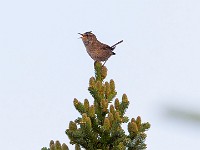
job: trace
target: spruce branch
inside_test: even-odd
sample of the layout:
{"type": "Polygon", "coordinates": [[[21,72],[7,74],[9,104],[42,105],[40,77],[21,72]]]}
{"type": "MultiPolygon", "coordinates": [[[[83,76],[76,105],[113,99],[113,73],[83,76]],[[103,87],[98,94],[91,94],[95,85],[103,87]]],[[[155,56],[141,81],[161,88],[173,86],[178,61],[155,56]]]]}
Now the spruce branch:
{"type": "MultiPolygon", "coordinates": [[[[115,87],[115,83],[112,78],[109,82],[104,80],[107,75],[107,68],[99,62],[95,62],[94,65],[95,72],[95,76],[90,78],[89,83],[88,91],[92,96],[93,100],[84,99],[83,103],[75,98],[73,102],[75,109],[81,114],[74,121],[70,121],[69,126],[65,132],[70,140],[70,144],[74,144],[76,150],[81,150],[81,148],[88,150],[126,150],[124,149],[133,150],[142,150],[146,148],[145,140],[147,136],[145,132],[150,128],[150,123],[143,123],[140,116],[133,118],[129,122],[129,118],[125,114],[126,110],[127,110],[130,103],[126,94],[123,94],[121,100],[119,98],[115,98],[117,94],[115,87]],[[123,123],[127,123],[128,134],[127,136],[122,126],[123,123]]],[[[68,148],[66,144],[62,145],[57,141],[54,143],[52,140],[50,143],[50,149],[44,148],[41,150],[67,150],[68,148]]]]}

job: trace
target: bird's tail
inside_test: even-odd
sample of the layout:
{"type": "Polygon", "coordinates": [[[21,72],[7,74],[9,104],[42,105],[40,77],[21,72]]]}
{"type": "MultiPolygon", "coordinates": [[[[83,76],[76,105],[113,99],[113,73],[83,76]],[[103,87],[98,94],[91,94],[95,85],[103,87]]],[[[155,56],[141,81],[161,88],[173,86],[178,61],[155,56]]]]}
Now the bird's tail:
{"type": "Polygon", "coordinates": [[[111,45],[112,50],[114,50],[116,46],[117,45],[123,42],[123,40],[122,40],[118,42],[112,46],[111,45]]]}

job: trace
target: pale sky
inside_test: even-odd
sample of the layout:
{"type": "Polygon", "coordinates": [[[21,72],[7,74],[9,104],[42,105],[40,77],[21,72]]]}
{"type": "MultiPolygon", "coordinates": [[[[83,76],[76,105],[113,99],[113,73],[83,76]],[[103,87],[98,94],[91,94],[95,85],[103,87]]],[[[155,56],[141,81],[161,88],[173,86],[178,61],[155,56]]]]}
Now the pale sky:
{"type": "Polygon", "coordinates": [[[106,64],[108,71],[108,76],[106,80],[114,79],[119,99],[124,92],[129,96],[130,105],[126,115],[131,118],[141,115],[143,122],[151,122],[151,127],[147,134],[147,150],[182,150],[195,149],[199,147],[200,135],[200,67],[200,1],[196,0],[141,0],[127,1],[105,0],[97,1],[87,0],[81,1],[75,0],[71,1],[63,0],[56,1],[50,0],[9,0],[0,2],[0,120],[0,141],[1,149],[8,150],[14,149],[21,150],[39,150],[44,146],[48,146],[51,139],[66,143],[72,149],[65,131],[70,121],[80,116],[73,106],[74,97],[83,102],[84,98],[92,99],[87,90],[89,78],[94,75],[93,66],[93,61],[87,54],[84,46],[77,33],[81,32],[92,31],[100,41],[109,45],[116,43],[120,40],[125,40],[115,50],[116,55],[110,58],[106,64]],[[197,120],[190,116],[183,117],[181,111],[196,113],[197,120]]]}

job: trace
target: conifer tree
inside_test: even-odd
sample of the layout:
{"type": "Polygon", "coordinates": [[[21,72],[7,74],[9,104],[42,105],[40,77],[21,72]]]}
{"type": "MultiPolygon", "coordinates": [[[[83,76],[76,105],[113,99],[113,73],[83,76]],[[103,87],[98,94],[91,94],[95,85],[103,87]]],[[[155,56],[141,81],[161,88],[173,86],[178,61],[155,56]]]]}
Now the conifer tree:
{"type": "MultiPolygon", "coordinates": [[[[140,115],[136,118],[129,119],[125,114],[126,110],[129,105],[129,101],[127,95],[125,94],[122,95],[122,99],[121,101],[116,97],[117,93],[115,89],[115,84],[114,80],[104,81],[107,75],[107,68],[99,62],[95,62],[94,66],[95,72],[95,77],[91,77],[89,81],[89,86],[88,90],[92,96],[94,101],[90,104],[88,99],[85,99],[83,103],[75,98],[73,103],[76,109],[80,114],[80,117],[73,121],[70,121],[69,126],[66,130],[66,133],[70,140],[70,144],[75,144],[75,150],[81,150],[81,148],[88,150],[142,150],[146,148],[145,140],[147,136],[145,132],[150,128],[150,123],[142,123],[140,115]],[[127,123],[128,135],[126,135],[125,130],[121,128],[123,123],[127,123]]],[[[50,150],[68,150],[67,144],[60,144],[58,140],[57,142],[50,141],[50,150]]],[[[46,147],[41,150],[48,150],[46,147]]]]}

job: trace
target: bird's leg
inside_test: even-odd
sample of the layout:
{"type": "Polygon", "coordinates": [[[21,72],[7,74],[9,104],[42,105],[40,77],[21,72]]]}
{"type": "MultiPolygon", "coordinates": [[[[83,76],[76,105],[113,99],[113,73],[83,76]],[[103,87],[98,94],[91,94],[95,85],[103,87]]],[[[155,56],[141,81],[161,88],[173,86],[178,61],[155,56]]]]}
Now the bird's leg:
{"type": "Polygon", "coordinates": [[[103,63],[102,68],[104,66],[107,60],[103,63]]]}

